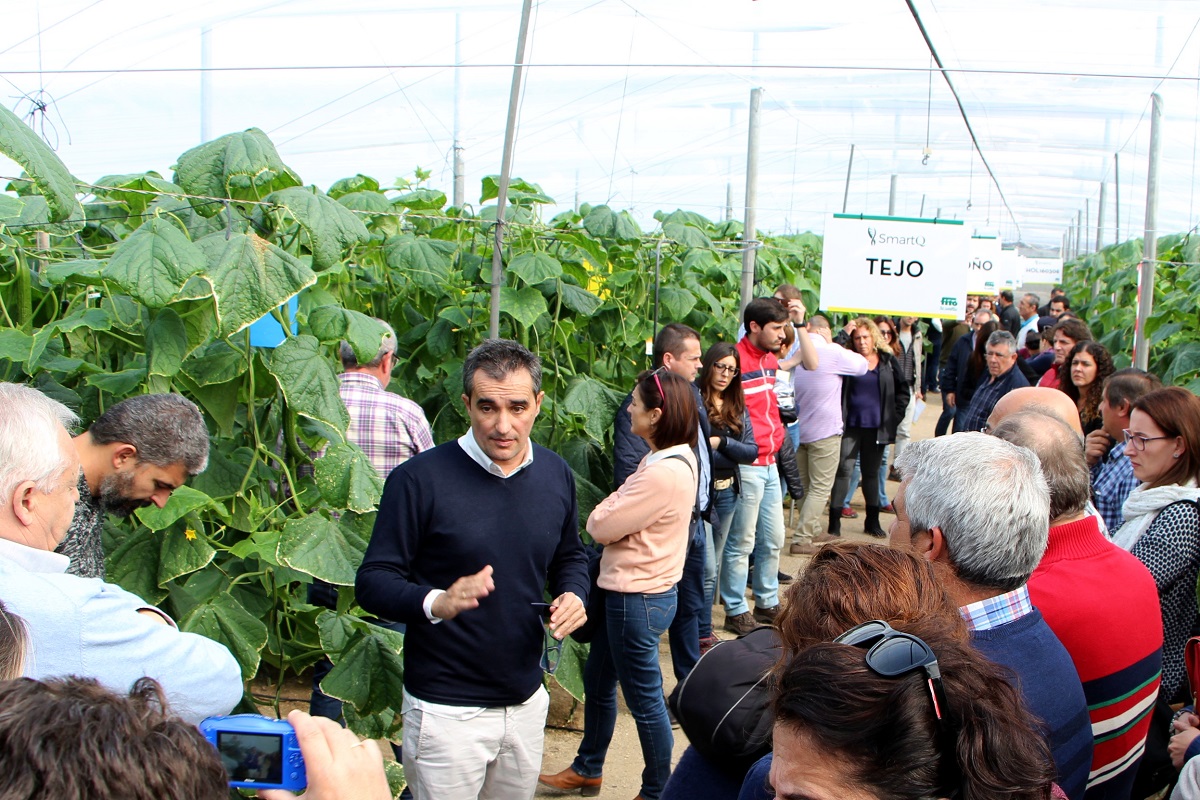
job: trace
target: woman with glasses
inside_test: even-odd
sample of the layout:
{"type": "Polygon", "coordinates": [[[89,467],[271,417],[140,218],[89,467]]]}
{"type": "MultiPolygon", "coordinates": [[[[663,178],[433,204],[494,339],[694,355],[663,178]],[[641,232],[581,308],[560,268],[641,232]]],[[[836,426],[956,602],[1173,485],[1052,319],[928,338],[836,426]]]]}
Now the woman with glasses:
{"type": "Polygon", "coordinates": [[[645,764],[640,795],[643,800],[658,800],[671,770],[673,739],[663,692],[659,658],[659,640],[674,618],[677,606],[676,586],[682,574],[696,493],[697,468],[691,447],[696,442],[698,414],[690,382],[664,369],[643,373],[635,385],[629,410],[632,432],[644,439],[651,450],[621,487],[596,506],[587,520],[587,532],[603,546],[597,586],[605,590],[605,625],[596,632],[584,671],[585,703],[584,735],[573,764],[558,774],[539,776],[540,783],[561,791],[579,790],[586,797],[600,792],[604,760],[614,732],[617,712],[616,690],[619,683],[637,729],[645,764]]]}
{"type": "Polygon", "coordinates": [[[1171,702],[1185,683],[1184,644],[1200,622],[1197,611],[1196,589],[1200,563],[1200,487],[1200,399],[1181,387],[1167,387],[1146,394],[1133,403],[1128,429],[1124,431],[1125,451],[1140,485],[1131,492],[1122,509],[1124,522],[1112,540],[1144,563],[1154,578],[1159,592],[1164,632],[1162,680],[1159,697],[1171,702]]]}
{"type": "Polygon", "coordinates": [[[740,800],[762,800],[774,796],[832,800],[836,798],[907,800],[957,797],[972,800],[1025,800],[1064,797],[1053,784],[1054,767],[1048,746],[1005,673],[971,646],[966,624],[934,575],[933,565],[906,552],[878,545],[844,543],[823,547],[789,593],[777,624],[783,650],[771,699],[775,720],[772,754],[755,764],[744,780],[740,800]]]}
{"type": "MultiPolygon", "coordinates": [[[[717,518],[705,527],[708,534],[704,588],[707,606],[711,608],[716,590],[721,557],[731,524],[739,490],[739,464],[752,464],[757,456],[757,446],[745,402],[740,373],[740,362],[737,349],[732,343],[718,342],[710,347],[703,357],[701,370],[698,380],[702,397],[711,428],[710,444],[713,456],[713,483],[715,494],[713,506],[717,518]]],[[[716,636],[701,639],[702,653],[716,643],[716,636]]]]}
{"type": "Polygon", "coordinates": [[[842,404],[844,427],[839,466],[833,489],[828,532],[834,536],[840,535],[842,511],[837,501],[846,496],[856,459],[861,459],[863,493],[866,503],[865,533],[880,538],[887,536],[878,521],[881,508],[879,477],[880,468],[887,445],[895,441],[897,428],[908,405],[909,389],[893,349],[875,322],[865,316],[853,321],[853,332],[850,338],[851,348],[867,359],[869,369],[864,376],[847,376],[843,381],[842,404]]]}
{"type": "Polygon", "coordinates": [[[1076,403],[1085,436],[1102,427],[1103,423],[1099,410],[1105,380],[1115,371],[1111,356],[1103,345],[1094,341],[1080,341],[1073,347],[1060,368],[1060,388],[1076,403]]]}

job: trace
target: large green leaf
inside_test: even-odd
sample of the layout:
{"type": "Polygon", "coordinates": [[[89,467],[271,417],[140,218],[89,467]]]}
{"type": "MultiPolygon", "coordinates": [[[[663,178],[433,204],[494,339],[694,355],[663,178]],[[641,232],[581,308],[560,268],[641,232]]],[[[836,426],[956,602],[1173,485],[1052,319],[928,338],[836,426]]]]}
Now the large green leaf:
{"type": "Polygon", "coordinates": [[[7,108],[0,105],[0,152],[19,164],[44,198],[50,210],[50,221],[57,223],[67,223],[72,233],[82,229],[84,222],[83,209],[76,197],[76,180],[55,152],[27,125],[7,108]]]}
{"type": "Polygon", "coordinates": [[[403,692],[403,657],[390,640],[379,634],[358,634],[338,657],[332,670],[321,682],[322,692],[353,705],[359,713],[377,712],[390,707],[403,692]]]}
{"type": "Polygon", "coordinates": [[[147,173],[103,176],[94,183],[93,193],[99,197],[108,197],[118,201],[126,206],[131,214],[141,214],[162,194],[183,194],[180,187],[164,179],[157,172],[151,171],[147,173]]]}
{"type": "Polygon", "coordinates": [[[107,579],[152,604],[157,604],[167,596],[167,590],[160,587],[158,578],[160,546],[158,534],[144,527],[135,527],[133,531],[124,533],[118,546],[106,557],[107,579]]]}
{"type": "Polygon", "coordinates": [[[90,375],[86,378],[86,383],[99,389],[121,397],[131,393],[145,381],[147,376],[147,370],[143,368],[133,368],[114,373],[105,373],[90,375]]]}
{"type": "Polygon", "coordinates": [[[388,331],[379,321],[358,311],[351,310],[335,305],[318,306],[310,312],[308,319],[309,330],[321,343],[337,343],[345,339],[355,351],[355,356],[359,364],[367,364],[374,360],[388,331]]]}
{"type": "Polygon", "coordinates": [[[603,303],[599,298],[591,292],[579,286],[560,280],[557,285],[564,306],[571,310],[589,317],[596,312],[603,303]]]}
{"type": "Polygon", "coordinates": [[[314,267],[318,270],[324,270],[340,262],[351,247],[368,242],[371,237],[366,227],[358,217],[337,201],[308,188],[292,187],[272,194],[266,199],[287,209],[290,215],[307,232],[309,249],[312,254],[314,267]]]}
{"type": "Polygon", "coordinates": [[[568,413],[583,416],[585,430],[599,442],[604,443],[606,432],[611,429],[613,421],[624,399],[623,395],[611,389],[596,379],[586,376],[578,376],[572,381],[562,404],[562,409],[568,413]]]}
{"type": "Polygon", "coordinates": [[[711,249],[713,245],[711,239],[698,228],[677,222],[666,222],[663,227],[664,232],[667,237],[687,247],[694,248],[711,249]]]}
{"type": "Polygon", "coordinates": [[[149,360],[149,374],[171,377],[177,374],[188,353],[188,337],[182,320],[172,308],[164,308],[157,313],[146,334],[146,344],[149,360]]]}
{"type": "Polygon", "coordinates": [[[451,257],[457,246],[453,243],[405,234],[389,238],[385,246],[385,257],[389,267],[401,271],[417,284],[430,291],[442,291],[448,280],[452,264],[451,257]]]}
{"type": "Polygon", "coordinates": [[[276,554],[280,563],[330,583],[338,585],[354,585],[357,570],[365,553],[367,542],[353,526],[340,524],[317,512],[306,517],[290,520],[284,525],[276,554]]]}
{"type": "Polygon", "coordinates": [[[414,210],[438,210],[444,207],[447,201],[445,193],[437,190],[421,188],[399,196],[392,200],[392,204],[414,210]]]}
{"type": "Polygon", "coordinates": [[[98,308],[88,308],[54,322],[51,326],[59,332],[64,333],[73,331],[82,328],[94,331],[106,331],[112,328],[112,316],[107,310],[98,308]]]}
{"type": "Polygon", "coordinates": [[[256,675],[260,659],[260,654],[268,639],[268,631],[266,625],[252,614],[229,593],[221,593],[195,608],[179,625],[183,630],[202,635],[226,645],[241,667],[243,679],[248,680],[256,675]]]}
{"type": "Polygon", "coordinates": [[[500,289],[501,312],[506,313],[518,322],[527,327],[534,325],[541,316],[547,314],[548,310],[545,298],[537,289],[530,287],[518,289],[505,286],[500,289]]]}
{"type": "Polygon", "coordinates": [[[322,457],[315,461],[314,477],[322,496],[334,507],[348,509],[364,514],[375,509],[382,493],[383,483],[376,470],[364,453],[355,445],[348,443],[338,443],[330,446],[322,457]]]}
{"type": "Polygon", "coordinates": [[[203,271],[207,265],[204,254],[187,236],[174,221],[163,217],[157,217],[146,222],[118,245],[103,273],[104,277],[116,283],[123,291],[151,308],[160,308],[168,304],[187,282],[190,277],[203,271]]]}
{"type": "Polygon", "coordinates": [[[204,386],[227,383],[245,373],[247,366],[247,358],[224,341],[212,342],[197,350],[195,354],[183,364],[183,373],[200,386],[204,386]]]}
{"type": "Polygon", "coordinates": [[[208,259],[210,280],[216,298],[217,312],[222,336],[231,336],[285,303],[305,288],[316,283],[316,275],[298,259],[277,246],[253,234],[235,234],[228,238],[218,232],[205,237],[196,243],[208,259]]]}
{"type": "Polygon", "coordinates": [[[288,339],[273,351],[267,367],[277,380],[291,411],[326,424],[343,433],[349,424],[349,415],[340,397],[338,380],[328,360],[320,352],[318,340],[303,334],[288,339]]]}
{"type": "Polygon", "coordinates": [[[202,534],[189,527],[183,531],[171,530],[161,536],[161,541],[158,576],[159,585],[165,587],[168,582],[203,569],[213,560],[216,551],[202,534]]]}
{"type": "MultiPolygon", "coordinates": [[[[270,193],[301,184],[300,178],[282,162],[274,145],[262,130],[251,128],[242,132],[228,134],[200,145],[182,154],[175,166],[175,182],[190,195],[241,200],[260,200],[270,193]]],[[[191,203],[196,211],[206,217],[214,216],[222,210],[221,204],[191,197],[191,203]]]]}
{"type": "Polygon", "coordinates": [[[641,231],[627,212],[616,213],[606,205],[594,206],[583,220],[582,224],[589,233],[597,237],[626,241],[639,239],[641,231]]]}
{"type": "Polygon", "coordinates": [[[526,285],[537,286],[550,279],[559,277],[564,272],[561,263],[553,257],[545,253],[537,252],[532,252],[519,255],[511,260],[507,267],[508,271],[517,275],[526,285]]]}
{"type": "Polygon", "coordinates": [[[661,286],[659,297],[663,312],[660,316],[666,320],[679,321],[685,318],[696,305],[696,297],[690,291],[672,286],[661,286]]]}
{"type": "Polygon", "coordinates": [[[155,532],[164,530],[188,514],[213,505],[212,499],[206,494],[187,485],[183,485],[174,490],[166,503],[161,509],[153,505],[146,506],[137,510],[136,514],[140,522],[150,530],[155,532]]]}
{"type": "Polygon", "coordinates": [[[8,220],[8,226],[25,232],[32,231],[43,231],[58,236],[72,236],[84,226],[81,209],[79,218],[74,217],[63,222],[54,222],[54,212],[44,196],[38,195],[31,195],[24,198],[20,215],[14,220],[8,220]]]}
{"type": "Polygon", "coordinates": [[[360,173],[353,176],[335,181],[329,188],[328,192],[329,196],[335,199],[354,192],[367,191],[378,192],[381,184],[375,179],[360,173]]]}
{"type": "Polygon", "coordinates": [[[73,278],[85,282],[94,283],[99,281],[107,264],[107,260],[89,259],[79,259],[47,265],[40,274],[44,280],[51,285],[60,285],[73,278]]]}
{"type": "MultiPolygon", "coordinates": [[[[506,194],[507,202],[514,204],[530,203],[543,204],[551,204],[555,201],[543,192],[539,185],[516,178],[510,178],[506,194]]],[[[499,176],[489,175],[482,179],[481,203],[497,198],[499,193],[499,176]]]]}

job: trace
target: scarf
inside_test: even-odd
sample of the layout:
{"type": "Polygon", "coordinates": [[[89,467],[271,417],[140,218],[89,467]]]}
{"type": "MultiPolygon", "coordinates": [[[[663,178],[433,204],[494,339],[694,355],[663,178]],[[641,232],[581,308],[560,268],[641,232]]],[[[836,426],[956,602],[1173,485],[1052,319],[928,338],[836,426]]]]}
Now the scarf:
{"type": "Polygon", "coordinates": [[[1128,552],[1137,543],[1162,509],[1171,504],[1179,501],[1200,499],[1200,490],[1194,480],[1189,480],[1186,484],[1149,488],[1144,484],[1140,485],[1131,492],[1122,508],[1124,522],[1112,537],[1115,544],[1128,552]]]}

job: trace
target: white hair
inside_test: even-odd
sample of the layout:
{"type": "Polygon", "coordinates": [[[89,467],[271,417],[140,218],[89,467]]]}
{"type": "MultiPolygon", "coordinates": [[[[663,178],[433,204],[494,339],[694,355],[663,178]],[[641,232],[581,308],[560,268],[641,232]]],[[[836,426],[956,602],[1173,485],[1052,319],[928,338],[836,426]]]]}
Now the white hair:
{"type": "Polygon", "coordinates": [[[897,461],[897,468],[907,482],[904,505],[914,533],[940,527],[949,551],[949,558],[960,578],[981,587],[1010,591],[1024,584],[1042,558],[1047,545],[1050,516],[1050,493],[1036,455],[1030,450],[982,433],[967,432],[909,443],[897,461]]]}
{"type": "Polygon", "coordinates": [[[78,424],[78,416],[61,403],[28,386],[0,382],[0,506],[7,505],[18,485],[26,481],[33,481],[40,491],[51,492],[59,482],[70,461],[69,454],[63,452],[59,445],[59,431],[65,428],[69,431],[78,424]]]}

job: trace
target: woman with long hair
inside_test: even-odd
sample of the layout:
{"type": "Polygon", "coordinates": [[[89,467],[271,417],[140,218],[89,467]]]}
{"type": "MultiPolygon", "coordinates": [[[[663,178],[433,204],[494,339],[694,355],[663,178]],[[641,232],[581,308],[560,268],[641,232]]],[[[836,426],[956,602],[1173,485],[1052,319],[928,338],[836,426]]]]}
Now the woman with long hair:
{"type": "Polygon", "coordinates": [[[541,775],[539,781],[549,787],[591,796],[599,793],[605,757],[614,732],[617,712],[616,691],[618,682],[637,728],[645,765],[640,796],[644,800],[658,800],[670,773],[673,739],[663,693],[658,642],[673,621],[678,603],[676,586],[682,574],[696,493],[697,467],[691,447],[696,438],[698,413],[691,384],[664,368],[639,375],[629,409],[632,432],[644,439],[651,450],[621,487],[596,506],[587,520],[587,532],[603,546],[597,586],[605,590],[605,625],[596,632],[584,671],[585,701],[584,735],[573,764],[555,775],[541,775]]]}
{"type": "MultiPolygon", "coordinates": [[[[719,342],[712,345],[704,355],[698,380],[701,394],[711,430],[710,444],[712,456],[715,520],[705,526],[708,533],[704,589],[707,607],[711,609],[716,591],[721,555],[732,521],[740,486],[738,465],[753,463],[757,455],[757,448],[742,388],[738,351],[733,343],[719,342]]],[[[701,639],[702,653],[716,643],[716,636],[701,639]]]]}
{"type": "Polygon", "coordinates": [[[1114,543],[1129,551],[1146,565],[1158,586],[1164,633],[1162,680],[1159,696],[1170,702],[1184,684],[1184,644],[1199,623],[1196,600],[1197,577],[1200,572],[1200,487],[1200,399],[1182,387],[1168,387],[1145,394],[1133,403],[1125,439],[1125,453],[1131,463],[1134,475],[1141,483],[1129,495],[1123,507],[1124,523],[1113,536],[1114,543]]]}
{"type": "Polygon", "coordinates": [[[1048,388],[1063,388],[1063,381],[1069,376],[1061,372],[1061,368],[1076,345],[1082,341],[1091,341],[1093,337],[1089,327],[1082,320],[1075,318],[1067,318],[1059,321],[1051,330],[1051,339],[1054,356],[1053,364],[1038,381],[1037,386],[1048,388]]]}
{"type": "Polygon", "coordinates": [[[903,376],[893,350],[875,322],[865,316],[854,320],[850,347],[868,361],[868,372],[862,376],[849,376],[843,381],[842,403],[845,426],[841,446],[841,458],[833,489],[828,531],[832,535],[840,535],[842,512],[837,500],[845,498],[855,461],[861,458],[861,473],[866,506],[865,533],[881,538],[887,535],[879,524],[880,502],[879,472],[884,451],[895,439],[897,427],[904,415],[909,399],[909,387],[903,376]]]}
{"type": "Polygon", "coordinates": [[[1076,343],[1059,369],[1059,386],[1077,406],[1084,435],[1100,429],[1103,423],[1099,410],[1104,383],[1115,370],[1111,356],[1103,345],[1095,341],[1086,340],[1076,343]]]}
{"type": "Polygon", "coordinates": [[[776,626],[783,644],[771,706],[775,716],[773,754],[754,765],[744,781],[741,797],[766,797],[767,773],[777,795],[792,797],[915,800],[958,797],[973,800],[1043,800],[1052,796],[1054,767],[1049,747],[1004,672],[971,647],[965,622],[935,576],[932,564],[907,552],[878,545],[843,543],[824,546],[790,590],[776,626]]]}

